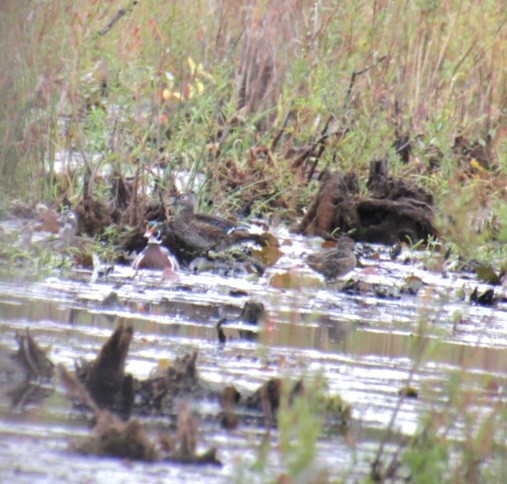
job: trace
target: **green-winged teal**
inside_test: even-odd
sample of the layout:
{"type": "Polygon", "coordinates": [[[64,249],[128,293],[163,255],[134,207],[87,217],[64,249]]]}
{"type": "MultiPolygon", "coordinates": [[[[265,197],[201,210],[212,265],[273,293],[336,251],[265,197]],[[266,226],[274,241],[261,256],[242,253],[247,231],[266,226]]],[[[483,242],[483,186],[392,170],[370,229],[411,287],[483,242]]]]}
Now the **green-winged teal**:
{"type": "Polygon", "coordinates": [[[308,255],[306,262],[313,270],[322,274],[328,280],[332,280],[344,276],[356,267],[357,261],[354,251],[355,245],[354,241],[350,237],[344,236],[338,240],[335,248],[324,249],[313,254],[308,255]]]}
{"type": "Polygon", "coordinates": [[[175,271],[179,271],[179,266],[178,262],[171,252],[166,247],[161,244],[160,236],[161,234],[159,222],[149,222],[146,232],[143,237],[148,238],[148,243],[144,250],[138,254],[132,264],[133,269],[157,269],[162,270],[169,268],[175,271]]]}

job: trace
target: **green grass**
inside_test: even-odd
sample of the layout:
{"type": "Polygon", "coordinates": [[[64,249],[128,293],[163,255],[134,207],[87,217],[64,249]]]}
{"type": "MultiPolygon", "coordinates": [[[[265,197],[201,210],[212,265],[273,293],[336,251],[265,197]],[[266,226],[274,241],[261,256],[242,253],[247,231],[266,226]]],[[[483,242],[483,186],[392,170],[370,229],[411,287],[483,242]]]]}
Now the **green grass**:
{"type": "Polygon", "coordinates": [[[273,4],[262,2],[238,9],[229,2],[171,2],[167,5],[156,2],[90,2],[78,6],[67,0],[52,0],[35,5],[11,0],[2,4],[2,41],[8,55],[3,60],[0,89],[4,100],[0,134],[3,140],[0,167],[7,190],[26,199],[57,199],[69,190],[78,195],[84,171],[114,167],[121,176],[143,171],[148,183],[151,164],[164,161],[167,165],[165,185],[170,184],[170,171],[185,169],[205,176],[207,199],[230,200],[232,207],[245,199],[241,192],[236,201],[218,173],[229,159],[248,171],[248,149],[264,144],[269,147],[278,133],[282,136],[271,154],[276,164],[265,176],[274,189],[260,198],[258,211],[267,211],[266,198],[281,192],[286,198],[303,197],[307,182],[284,161],[289,147],[313,142],[331,115],[338,129],[347,129],[345,138],[331,137],[317,169],[335,165],[360,171],[365,178],[369,159],[388,156],[393,174],[406,172],[392,148],[395,129],[406,132],[412,140],[420,139],[419,161],[424,165],[424,146],[437,145],[444,154],[437,190],[453,179],[458,168],[449,153],[455,135],[462,132],[474,139],[494,138],[494,159],[505,174],[505,134],[500,130],[505,117],[506,48],[501,39],[506,17],[498,14],[499,2],[390,2],[386,5],[368,2],[304,1],[296,6],[287,0],[273,4]],[[73,149],[101,161],[88,168],[86,161],[71,173],[67,184],[51,173],[56,156],[73,149]],[[126,6],[124,16],[116,16],[126,6]]]}

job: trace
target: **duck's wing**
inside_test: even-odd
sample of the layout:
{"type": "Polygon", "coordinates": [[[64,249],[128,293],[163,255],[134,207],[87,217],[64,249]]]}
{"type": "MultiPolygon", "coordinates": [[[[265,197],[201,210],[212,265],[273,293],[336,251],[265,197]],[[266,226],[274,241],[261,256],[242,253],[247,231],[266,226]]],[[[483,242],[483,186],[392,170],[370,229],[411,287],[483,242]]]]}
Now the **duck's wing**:
{"type": "Polygon", "coordinates": [[[178,261],[168,248],[162,245],[160,247],[161,250],[170,262],[172,270],[177,271],[179,271],[180,267],[178,261]]]}
{"type": "Polygon", "coordinates": [[[329,249],[326,249],[310,254],[306,257],[306,262],[311,268],[314,265],[321,266],[327,263],[334,257],[337,252],[337,250],[333,248],[329,249]]]}
{"type": "Polygon", "coordinates": [[[229,232],[237,227],[237,223],[232,220],[226,219],[222,217],[206,214],[199,213],[194,215],[194,219],[197,223],[209,225],[213,226],[218,228],[224,232],[229,232]]]}
{"type": "Polygon", "coordinates": [[[131,265],[132,268],[136,270],[143,268],[144,267],[140,266],[145,254],[146,248],[139,252],[133,261],[131,265]]]}

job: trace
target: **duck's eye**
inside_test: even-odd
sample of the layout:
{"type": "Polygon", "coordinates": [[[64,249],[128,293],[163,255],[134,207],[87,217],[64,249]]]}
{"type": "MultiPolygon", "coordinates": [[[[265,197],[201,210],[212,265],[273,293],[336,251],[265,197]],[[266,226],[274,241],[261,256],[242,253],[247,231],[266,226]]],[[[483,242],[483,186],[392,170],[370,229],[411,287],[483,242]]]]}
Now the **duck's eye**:
{"type": "Polygon", "coordinates": [[[64,220],[68,222],[72,222],[77,221],[77,217],[75,213],[73,212],[68,212],[68,213],[64,215],[64,220]]]}

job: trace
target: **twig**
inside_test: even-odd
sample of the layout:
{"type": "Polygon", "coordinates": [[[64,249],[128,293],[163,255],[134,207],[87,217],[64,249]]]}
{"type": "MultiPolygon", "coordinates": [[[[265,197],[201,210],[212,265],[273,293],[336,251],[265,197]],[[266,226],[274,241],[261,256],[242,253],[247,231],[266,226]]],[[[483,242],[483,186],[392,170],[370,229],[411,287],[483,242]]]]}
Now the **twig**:
{"type": "MultiPolygon", "coordinates": [[[[331,135],[328,131],[329,126],[334,119],[334,115],[330,115],[322,131],[320,136],[292,163],[292,168],[295,169],[299,168],[308,158],[315,148],[320,145],[324,146],[323,142],[331,135]]],[[[322,154],[323,150],[319,150],[319,153],[317,159],[318,160],[322,154]]]]}
{"type": "Polygon", "coordinates": [[[132,10],[133,7],[137,5],[138,1],[137,0],[133,0],[128,6],[127,8],[122,8],[117,11],[117,12],[104,28],[99,31],[98,34],[99,36],[103,36],[107,34],[112,28],[115,24],[117,22],[128,12],[132,10]]]}
{"type": "Polygon", "coordinates": [[[283,134],[292,115],[292,107],[293,103],[291,103],[291,105],[283,121],[282,125],[273,140],[270,147],[270,152],[271,152],[275,149],[281,138],[283,134]]]}
{"type": "Polygon", "coordinates": [[[319,148],[319,150],[311,167],[308,173],[307,179],[309,182],[312,178],[317,166],[320,159],[325,149],[325,144],[322,142],[319,148]]]}
{"type": "Polygon", "coordinates": [[[386,54],[378,59],[372,64],[360,70],[353,71],[345,98],[343,108],[346,108],[349,103],[350,98],[355,81],[358,76],[363,74],[385,60],[387,58],[386,54]]]}

